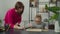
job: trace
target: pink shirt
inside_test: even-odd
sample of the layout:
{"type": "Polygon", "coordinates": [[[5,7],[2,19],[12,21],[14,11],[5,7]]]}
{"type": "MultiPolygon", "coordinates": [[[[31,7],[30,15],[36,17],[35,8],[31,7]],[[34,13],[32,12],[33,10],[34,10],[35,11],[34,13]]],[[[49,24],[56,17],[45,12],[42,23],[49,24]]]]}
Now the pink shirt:
{"type": "Polygon", "coordinates": [[[21,19],[22,19],[21,15],[18,14],[15,10],[15,8],[8,10],[5,16],[5,20],[4,18],[5,22],[5,24],[10,24],[10,28],[13,28],[16,23],[20,23],[19,24],[21,23],[21,19]]]}

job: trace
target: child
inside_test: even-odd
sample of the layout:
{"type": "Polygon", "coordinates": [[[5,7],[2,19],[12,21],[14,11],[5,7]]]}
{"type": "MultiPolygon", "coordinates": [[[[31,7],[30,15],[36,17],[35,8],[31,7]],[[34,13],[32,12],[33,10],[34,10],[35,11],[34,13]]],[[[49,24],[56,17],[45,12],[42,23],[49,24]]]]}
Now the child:
{"type": "Polygon", "coordinates": [[[46,24],[42,22],[42,18],[41,15],[36,15],[35,19],[33,23],[29,23],[29,26],[27,27],[32,27],[40,29],[49,29],[47,27],[49,26],[47,25],[46,24]]]}

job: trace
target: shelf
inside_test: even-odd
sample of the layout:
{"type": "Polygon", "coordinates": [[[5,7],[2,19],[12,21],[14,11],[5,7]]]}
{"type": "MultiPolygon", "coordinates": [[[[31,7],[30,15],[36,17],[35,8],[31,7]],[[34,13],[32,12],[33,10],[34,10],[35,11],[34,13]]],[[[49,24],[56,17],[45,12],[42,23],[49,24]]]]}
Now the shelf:
{"type": "Polygon", "coordinates": [[[48,4],[50,3],[48,2],[39,2],[39,5],[48,4]]]}
{"type": "Polygon", "coordinates": [[[31,17],[33,17],[31,19],[35,17],[33,16],[34,14],[33,13],[34,13],[34,11],[36,12],[35,14],[43,14],[43,16],[42,19],[49,18],[50,17],[50,12],[48,11],[46,12],[45,6],[47,3],[48,7],[53,7],[53,6],[56,6],[56,3],[51,3],[50,0],[37,0],[36,6],[37,5],[37,7],[31,7],[32,9],[30,10],[31,11],[31,17]],[[45,12],[44,11],[45,11],[45,12]],[[33,14],[33,15],[32,14],[33,14]]]}
{"type": "Polygon", "coordinates": [[[39,14],[49,14],[47,13],[36,13],[39,14]]]}
{"type": "Polygon", "coordinates": [[[39,0],[39,2],[49,2],[51,0],[39,0]]]}

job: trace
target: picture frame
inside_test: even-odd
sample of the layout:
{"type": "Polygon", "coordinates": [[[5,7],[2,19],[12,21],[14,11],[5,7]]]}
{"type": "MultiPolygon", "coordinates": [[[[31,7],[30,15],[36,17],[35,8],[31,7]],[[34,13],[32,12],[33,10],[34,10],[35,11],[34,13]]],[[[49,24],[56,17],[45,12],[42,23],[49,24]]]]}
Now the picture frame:
{"type": "Polygon", "coordinates": [[[30,5],[28,6],[33,7],[37,7],[38,5],[38,1],[36,0],[30,0],[30,5]]]}
{"type": "Polygon", "coordinates": [[[50,0],[50,3],[56,3],[57,0],[50,0]]]}

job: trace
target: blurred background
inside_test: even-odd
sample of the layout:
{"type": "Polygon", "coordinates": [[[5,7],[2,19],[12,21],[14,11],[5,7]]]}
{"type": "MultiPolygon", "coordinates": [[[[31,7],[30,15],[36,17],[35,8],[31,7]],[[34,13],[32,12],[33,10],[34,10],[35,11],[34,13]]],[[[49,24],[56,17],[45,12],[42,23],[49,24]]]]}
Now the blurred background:
{"type": "MultiPolygon", "coordinates": [[[[24,23],[28,23],[33,21],[36,15],[37,14],[41,14],[42,16],[42,21],[47,23],[48,25],[48,23],[50,24],[54,24],[55,23],[51,21],[53,20],[50,21],[50,23],[49,22],[48,20],[49,20],[50,16],[54,15],[55,14],[51,11],[45,9],[47,4],[48,7],[54,7],[55,6],[60,7],[60,0],[0,0],[0,20],[2,20],[1,26],[3,26],[4,22],[4,17],[6,13],[7,10],[13,7],[14,7],[15,3],[18,1],[19,1],[23,2],[24,6],[25,6],[23,15],[22,16],[22,23],[19,25],[24,25],[24,23]],[[46,19],[47,21],[45,21],[46,19]]],[[[51,25],[51,29],[52,27],[54,30],[54,25],[53,26],[53,28],[51,25]]],[[[60,17],[60,16],[59,15],[59,17],[60,17]]],[[[58,17],[58,19],[59,19],[59,18],[58,17]]]]}

